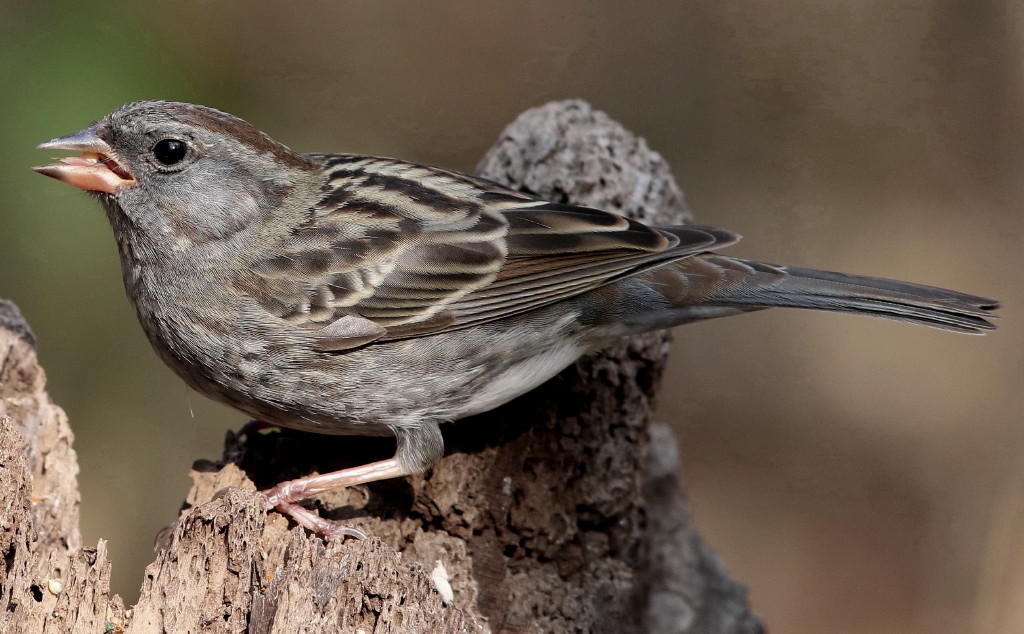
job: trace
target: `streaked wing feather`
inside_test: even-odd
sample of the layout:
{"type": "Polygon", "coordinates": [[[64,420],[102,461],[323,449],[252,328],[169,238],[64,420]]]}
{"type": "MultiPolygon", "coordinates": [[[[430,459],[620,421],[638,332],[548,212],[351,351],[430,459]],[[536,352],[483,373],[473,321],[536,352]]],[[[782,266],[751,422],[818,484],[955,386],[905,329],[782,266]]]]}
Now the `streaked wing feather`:
{"type": "MultiPolygon", "coordinates": [[[[369,320],[388,330],[378,341],[428,335],[504,318],[577,295],[628,275],[737,240],[732,233],[695,226],[653,228],[611,212],[543,201],[466,174],[387,159],[349,155],[310,155],[324,167],[323,194],[306,219],[236,282],[237,287],[255,298],[266,310],[302,329],[319,330],[352,316],[369,320]]],[[[337,349],[345,349],[344,333],[359,329],[334,327],[337,349]]]]}
{"type": "Polygon", "coordinates": [[[704,252],[709,248],[734,242],[738,237],[728,232],[696,226],[682,226],[657,229],[672,246],[660,251],[628,250],[621,246],[580,255],[522,256],[510,249],[509,261],[494,282],[452,303],[448,308],[456,315],[456,324],[463,326],[497,319],[529,310],[583,293],[608,283],[681,258],[704,252]]]}

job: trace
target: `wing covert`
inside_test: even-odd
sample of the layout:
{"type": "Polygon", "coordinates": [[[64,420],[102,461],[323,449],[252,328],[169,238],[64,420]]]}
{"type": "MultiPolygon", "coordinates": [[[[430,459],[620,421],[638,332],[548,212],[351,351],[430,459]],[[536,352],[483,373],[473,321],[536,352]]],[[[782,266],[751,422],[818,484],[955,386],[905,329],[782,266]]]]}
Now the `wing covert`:
{"type": "Polygon", "coordinates": [[[690,226],[653,228],[611,212],[543,201],[474,176],[389,159],[348,155],[310,155],[323,163],[322,195],[305,220],[286,235],[253,268],[237,278],[236,286],[254,298],[265,310],[299,328],[323,332],[324,349],[341,350],[371,342],[433,334],[506,317],[573,296],[662,263],[733,242],[737,237],[725,231],[690,226]]]}

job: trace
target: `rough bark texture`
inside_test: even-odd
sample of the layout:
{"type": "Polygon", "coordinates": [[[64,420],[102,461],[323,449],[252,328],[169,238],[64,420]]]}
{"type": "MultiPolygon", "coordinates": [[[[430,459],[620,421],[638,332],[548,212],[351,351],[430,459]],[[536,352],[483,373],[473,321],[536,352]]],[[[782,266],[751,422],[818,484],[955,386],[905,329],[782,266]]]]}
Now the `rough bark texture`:
{"type": "Polygon", "coordinates": [[[45,392],[45,376],[36,359],[33,336],[14,304],[0,299],[0,552],[3,556],[3,567],[0,571],[0,598],[5,608],[0,614],[0,632],[103,632],[108,623],[116,623],[124,611],[119,598],[110,596],[109,584],[110,568],[104,541],[94,548],[83,548],[79,526],[80,497],[77,486],[77,459],[72,447],[73,437],[64,412],[53,404],[45,392]]]}
{"type": "MultiPolygon", "coordinates": [[[[324,494],[316,500],[321,514],[351,523],[370,535],[370,539],[325,543],[266,510],[256,488],[313,471],[323,472],[389,455],[394,446],[382,440],[317,437],[287,431],[228,438],[222,461],[198,461],[192,470],[195,483],[179,520],[165,531],[163,550],[146,569],[139,603],[126,613],[118,596],[111,596],[105,545],[83,549],[78,528],[77,465],[65,416],[46,396],[30,333],[12,305],[0,303],[0,548],[4,555],[0,591],[7,608],[0,615],[1,632],[376,632],[757,632],[762,627],[746,606],[744,589],[730,579],[693,530],[676,476],[675,442],[667,428],[650,424],[650,411],[669,341],[664,333],[638,337],[577,364],[541,388],[507,406],[446,428],[447,456],[427,475],[324,494]],[[454,588],[454,603],[445,605],[436,587],[441,565],[454,588]]],[[[605,115],[578,101],[552,104],[526,112],[507,129],[479,166],[481,174],[551,199],[610,209],[664,224],[689,219],[681,195],[661,157],[605,115]]]]}

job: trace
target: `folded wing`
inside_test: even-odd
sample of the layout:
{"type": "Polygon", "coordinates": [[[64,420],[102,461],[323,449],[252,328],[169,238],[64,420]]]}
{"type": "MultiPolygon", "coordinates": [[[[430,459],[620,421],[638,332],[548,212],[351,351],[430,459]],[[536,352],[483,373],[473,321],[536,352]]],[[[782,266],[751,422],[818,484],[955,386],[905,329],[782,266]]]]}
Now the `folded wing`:
{"type": "Polygon", "coordinates": [[[325,169],[324,195],[306,220],[270,250],[267,256],[237,279],[237,286],[272,314],[301,328],[321,332],[323,349],[341,350],[374,341],[429,335],[504,318],[577,295],[651,267],[736,242],[735,234],[716,229],[694,226],[653,228],[610,212],[543,201],[469,175],[387,159],[346,155],[321,156],[325,169]]]}

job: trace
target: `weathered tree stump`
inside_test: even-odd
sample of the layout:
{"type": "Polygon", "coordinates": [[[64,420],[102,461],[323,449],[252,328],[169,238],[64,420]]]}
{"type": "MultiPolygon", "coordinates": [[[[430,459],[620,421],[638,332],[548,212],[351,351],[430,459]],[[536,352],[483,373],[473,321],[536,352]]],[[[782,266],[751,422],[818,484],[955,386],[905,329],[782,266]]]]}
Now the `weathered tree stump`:
{"type": "MultiPolygon", "coordinates": [[[[283,431],[228,438],[221,461],[198,461],[193,471],[194,484],[179,520],[166,531],[163,548],[145,571],[140,600],[130,611],[109,590],[110,566],[102,540],[95,548],[82,547],[78,524],[77,464],[65,415],[47,398],[30,331],[11,304],[0,304],[0,548],[4,555],[0,592],[7,609],[0,616],[1,632],[367,632],[758,632],[762,627],[746,606],[744,589],[731,580],[693,530],[676,476],[675,442],[667,428],[651,424],[651,403],[659,383],[668,346],[666,333],[636,337],[580,362],[534,392],[500,409],[446,427],[447,455],[429,474],[326,494],[316,500],[322,515],[347,521],[370,535],[369,539],[327,543],[266,509],[257,489],[284,479],[390,456],[394,445],[383,440],[327,437],[283,431]],[[447,604],[438,590],[440,577],[449,577],[454,601],[447,604]]],[[[676,223],[689,219],[680,192],[661,157],[611,119],[580,101],[555,103],[526,112],[507,129],[478,167],[482,175],[554,200],[614,210],[653,222],[676,223]]]]}

